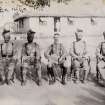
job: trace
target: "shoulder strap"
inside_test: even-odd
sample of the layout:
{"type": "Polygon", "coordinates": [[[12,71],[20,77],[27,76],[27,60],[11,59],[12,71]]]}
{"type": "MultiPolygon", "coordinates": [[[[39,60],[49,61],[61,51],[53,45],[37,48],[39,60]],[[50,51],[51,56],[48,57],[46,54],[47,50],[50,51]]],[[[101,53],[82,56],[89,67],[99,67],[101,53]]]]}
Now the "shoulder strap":
{"type": "Polygon", "coordinates": [[[73,43],[73,52],[76,53],[75,48],[75,40],[73,43]]]}
{"type": "Polygon", "coordinates": [[[1,50],[1,56],[3,54],[2,47],[3,43],[0,44],[1,50]]]}
{"type": "Polygon", "coordinates": [[[54,50],[53,52],[53,44],[51,44],[51,49],[49,53],[49,55],[53,54],[54,50]]]}
{"type": "Polygon", "coordinates": [[[102,47],[104,42],[101,42],[100,54],[102,53],[102,47]]]}

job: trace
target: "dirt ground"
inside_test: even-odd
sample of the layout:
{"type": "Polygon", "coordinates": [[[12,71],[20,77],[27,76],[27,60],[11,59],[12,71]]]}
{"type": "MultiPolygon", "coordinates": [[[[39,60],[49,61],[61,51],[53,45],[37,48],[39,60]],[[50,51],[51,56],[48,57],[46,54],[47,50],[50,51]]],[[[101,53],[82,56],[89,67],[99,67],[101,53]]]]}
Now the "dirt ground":
{"type": "Polygon", "coordinates": [[[2,86],[0,86],[0,105],[105,105],[105,88],[97,85],[92,82],[88,82],[84,84],[78,83],[79,84],[75,84],[71,81],[68,81],[66,86],[64,86],[60,83],[58,81],[53,85],[48,85],[48,82],[44,80],[43,81],[43,85],[39,87],[39,85],[38,87],[34,81],[28,81],[26,85],[27,86],[21,86],[19,81],[15,80],[15,83],[10,86],[7,86],[6,84],[2,86]]]}

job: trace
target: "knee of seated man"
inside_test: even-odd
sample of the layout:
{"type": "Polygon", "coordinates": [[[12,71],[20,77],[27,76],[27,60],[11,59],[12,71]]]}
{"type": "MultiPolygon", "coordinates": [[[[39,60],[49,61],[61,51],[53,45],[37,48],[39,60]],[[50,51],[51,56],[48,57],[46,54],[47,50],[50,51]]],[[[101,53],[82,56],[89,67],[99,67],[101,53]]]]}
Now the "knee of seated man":
{"type": "Polygon", "coordinates": [[[84,61],[86,62],[83,62],[83,66],[85,70],[88,70],[89,69],[89,65],[88,61],[84,61]]]}

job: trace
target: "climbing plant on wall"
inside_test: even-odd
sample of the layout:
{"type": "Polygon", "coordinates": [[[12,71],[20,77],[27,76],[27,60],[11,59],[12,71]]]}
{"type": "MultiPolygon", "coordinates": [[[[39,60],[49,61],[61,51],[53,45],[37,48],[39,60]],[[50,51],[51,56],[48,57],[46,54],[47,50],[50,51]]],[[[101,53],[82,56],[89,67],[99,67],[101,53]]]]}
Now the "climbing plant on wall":
{"type": "Polygon", "coordinates": [[[50,7],[51,1],[55,1],[57,3],[65,3],[66,5],[69,1],[73,1],[71,0],[19,0],[20,2],[28,6],[33,7],[36,9],[40,7],[45,7],[46,6],[50,7]]]}

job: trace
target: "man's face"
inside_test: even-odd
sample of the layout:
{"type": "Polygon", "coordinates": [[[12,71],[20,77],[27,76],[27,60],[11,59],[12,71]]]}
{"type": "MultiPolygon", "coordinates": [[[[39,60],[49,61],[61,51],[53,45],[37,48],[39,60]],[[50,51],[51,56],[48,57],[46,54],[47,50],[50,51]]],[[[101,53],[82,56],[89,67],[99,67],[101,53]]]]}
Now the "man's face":
{"type": "Polygon", "coordinates": [[[7,44],[10,40],[10,33],[5,33],[4,36],[4,40],[7,44]]]}
{"type": "Polygon", "coordinates": [[[54,38],[54,43],[59,43],[59,38],[57,37],[54,38]]]}
{"type": "Polygon", "coordinates": [[[83,36],[83,33],[81,32],[77,32],[76,34],[76,38],[77,40],[81,40],[83,36]]]}
{"type": "Polygon", "coordinates": [[[27,35],[27,39],[29,43],[33,42],[34,37],[34,33],[31,33],[27,35]]]}

